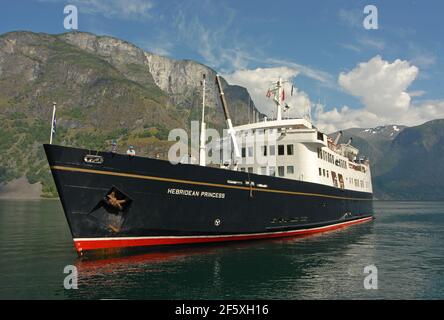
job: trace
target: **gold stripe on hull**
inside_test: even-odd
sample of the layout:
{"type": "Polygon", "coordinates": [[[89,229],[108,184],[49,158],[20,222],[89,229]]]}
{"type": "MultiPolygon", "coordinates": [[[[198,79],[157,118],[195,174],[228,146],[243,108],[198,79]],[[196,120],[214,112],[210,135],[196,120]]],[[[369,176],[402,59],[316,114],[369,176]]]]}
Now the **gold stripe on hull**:
{"type": "Polygon", "coordinates": [[[171,182],[186,184],[206,186],[230,189],[246,190],[249,191],[251,190],[259,192],[265,192],[285,194],[289,195],[308,196],[330,198],[346,200],[367,201],[372,201],[372,199],[368,199],[336,196],[312,193],[297,192],[284,190],[270,189],[266,189],[251,187],[245,187],[212,183],[202,182],[197,181],[167,178],[144,175],[126,173],[122,173],[102,170],[87,169],[71,167],[61,166],[51,166],[51,169],[54,170],[76,172],[88,173],[105,175],[141,179],[156,181],[171,182]]]}

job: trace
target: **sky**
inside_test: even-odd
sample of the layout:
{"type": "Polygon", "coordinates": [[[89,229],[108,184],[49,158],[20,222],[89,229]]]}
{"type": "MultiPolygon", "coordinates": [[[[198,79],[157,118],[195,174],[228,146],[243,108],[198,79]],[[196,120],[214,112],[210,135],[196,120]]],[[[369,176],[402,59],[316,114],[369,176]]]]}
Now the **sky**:
{"type": "Polygon", "coordinates": [[[208,65],[224,76],[230,83],[245,86],[249,91],[258,109],[271,117],[275,116],[275,104],[265,96],[268,89],[280,76],[285,80],[286,102],[291,107],[285,116],[305,116],[310,113],[315,125],[327,132],[354,127],[372,127],[391,124],[418,125],[430,120],[444,117],[444,2],[439,0],[392,0],[388,1],[332,0],[277,0],[273,1],[253,0],[233,1],[219,0],[17,0],[2,2],[0,6],[0,34],[12,31],[23,30],[55,34],[69,32],[64,27],[65,5],[74,5],[78,10],[78,30],[116,37],[130,42],[145,50],[179,60],[190,59],[208,65]],[[372,28],[364,27],[365,22],[371,22],[372,28]],[[373,6],[371,11],[364,11],[369,4],[373,6]],[[293,84],[293,96],[289,95],[293,84]]]}

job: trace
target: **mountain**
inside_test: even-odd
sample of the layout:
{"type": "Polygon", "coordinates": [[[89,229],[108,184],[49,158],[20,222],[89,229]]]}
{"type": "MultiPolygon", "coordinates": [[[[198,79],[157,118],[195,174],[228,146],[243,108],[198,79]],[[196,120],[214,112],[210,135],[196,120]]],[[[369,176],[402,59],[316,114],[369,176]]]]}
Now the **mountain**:
{"type": "MultiPolygon", "coordinates": [[[[353,137],[353,144],[359,148],[362,155],[369,156],[371,162],[375,197],[381,199],[428,200],[444,200],[444,169],[441,164],[444,157],[444,118],[427,122],[421,125],[413,127],[398,126],[394,125],[363,129],[356,128],[343,131],[344,136],[340,142],[346,142],[349,137],[353,137]]],[[[330,136],[335,137],[335,133],[330,136]]]]}
{"type": "MultiPolygon", "coordinates": [[[[346,143],[351,138],[353,138],[353,145],[357,146],[359,147],[361,155],[369,156],[372,164],[372,172],[373,176],[379,175],[386,170],[388,165],[384,156],[390,151],[391,144],[395,139],[406,127],[397,125],[388,125],[386,126],[380,126],[373,128],[353,128],[341,131],[344,132],[339,141],[341,143],[346,143]]],[[[336,138],[337,133],[330,135],[332,138],[336,138]]]]}
{"type": "MultiPolygon", "coordinates": [[[[53,100],[57,102],[57,132],[54,143],[96,149],[108,149],[111,141],[117,139],[120,152],[124,152],[128,145],[134,145],[139,155],[165,158],[171,143],[167,140],[169,130],[173,128],[183,128],[189,131],[191,120],[199,120],[201,109],[201,84],[202,74],[206,73],[208,81],[206,120],[209,126],[219,130],[226,127],[214,80],[216,72],[203,64],[188,60],[179,61],[149,53],[130,43],[115,38],[98,36],[88,33],[74,32],[57,35],[27,32],[11,32],[0,36],[0,150],[0,197],[7,197],[12,194],[30,197],[41,196],[52,197],[57,195],[41,144],[48,143],[53,100]]],[[[345,142],[351,137],[362,154],[370,157],[372,167],[375,196],[380,199],[401,199],[444,200],[444,170],[441,164],[444,154],[444,120],[435,120],[416,127],[409,127],[394,125],[360,129],[356,128],[344,130],[341,142],[345,142]]],[[[234,125],[247,123],[252,111],[257,111],[246,88],[228,84],[222,79],[224,89],[234,125]]]]}
{"type": "Polygon", "coordinates": [[[390,151],[387,155],[387,161],[390,165],[388,169],[374,179],[374,183],[376,188],[388,198],[394,198],[414,200],[444,200],[444,168],[442,164],[444,157],[444,119],[431,121],[419,126],[407,128],[401,132],[391,144],[390,151]]]}
{"type": "MultiPolygon", "coordinates": [[[[115,38],[98,36],[88,33],[74,32],[57,35],[27,32],[10,32],[0,36],[0,154],[0,193],[4,183],[20,181],[22,186],[24,175],[30,183],[42,183],[43,196],[55,196],[56,192],[43,151],[42,144],[48,142],[53,101],[57,102],[57,132],[54,143],[96,149],[108,149],[112,139],[118,140],[119,152],[125,151],[128,145],[134,145],[139,155],[165,157],[171,142],[167,141],[169,129],[183,128],[189,131],[191,120],[199,120],[201,109],[201,84],[202,74],[206,74],[208,80],[206,112],[208,126],[219,130],[226,127],[214,80],[216,72],[203,64],[188,60],[174,60],[147,52],[130,43],[115,38]]],[[[248,122],[250,112],[257,111],[246,89],[242,87],[230,85],[222,78],[224,90],[234,125],[248,122]]]]}

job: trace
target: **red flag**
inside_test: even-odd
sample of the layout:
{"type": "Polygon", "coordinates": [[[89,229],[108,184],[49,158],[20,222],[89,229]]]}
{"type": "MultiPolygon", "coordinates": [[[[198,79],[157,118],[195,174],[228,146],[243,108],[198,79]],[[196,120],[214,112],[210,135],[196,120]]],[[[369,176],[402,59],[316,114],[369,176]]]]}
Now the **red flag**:
{"type": "Polygon", "coordinates": [[[280,100],[284,101],[285,99],[285,92],[283,88],[282,93],[282,98],[281,96],[282,99],[280,100]]]}
{"type": "Polygon", "coordinates": [[[269,90],[268,90],[266,96],[268,99],[271,95],[271,91],[269,90]]]}

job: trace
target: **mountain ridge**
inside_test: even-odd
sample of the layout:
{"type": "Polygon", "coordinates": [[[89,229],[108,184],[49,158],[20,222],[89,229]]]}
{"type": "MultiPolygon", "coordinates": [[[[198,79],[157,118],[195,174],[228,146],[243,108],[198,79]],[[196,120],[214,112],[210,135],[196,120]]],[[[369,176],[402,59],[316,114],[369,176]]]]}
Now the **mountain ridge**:
{"type": "MultiPolygon", "coordinates": [[[[397,125],[379,126],[375,128],[355,128],[344,130],[340,142],[344,143],[353,135],[353,144],[359,148],[361,155],[369,156],[370,160],[375,197],[379,199],[422,200],[444,200],[444,170],[435,164],[444,157],[444,119],[435,119],[416,126],[410,127],[397,125]]],[[[329,136],[336,137],[337,132],[329,136]]]]}
{"type": "MultiPolygon", "coordinates": [[[[200,63],[189,60],[175,60],[148,52],[126,41],[107,36],[97,36],[91,33],[72,32],[55,35],[23,31],[0,34],[0,149],[0,187],[12,181],[23,185],[23,176],[31,184],[40,183],[43,196],[52,197],[57,195],[42,147],[49,140],[50,122],[53,101],[58,102],[58,122],[55,143],[93,149],[108,150],[111,140],[117,140],[120,152],[124,152],[129,144],[136,146],[138,155],[165,158],[171,142],[167,141],[168,133],[172,128],[183,128],[189,130],[191,120],[200,120],[201,106],[201,79],[204,72],[210,80],[216,76],[216,71],[200,63]]],[[[351,137],[363,155],[369,155],[372,167],[375,197],[381,199],[405,199],[444,200],[443,182],[444,172],[437,164],[444,156],[444,119],[438,119],[413,127],[407,127],[394,124],[372,128],[353,128],[344,130],[340,142],[345,142],[351,137]]],[[[259,114],[246,88],[235,85],[229,85],[222,77],[222,82],[234,125],[248,123],[253,110],[259,114]]],[[[225,128],[225,121],[214,81],[208,81],[206,113],[208,126],[220,130],[225,128]]]]}
{"type": "MultiPolygon", "coordinates": [[[[188,131],[191,120],[199,120],[201,108],[201,84],[202,74],[206,74],[208,79],[214,79],[216,72],[203,64],[188,60],[175,60],[150,53],[126,41],[106,36],[97,36],[91,33],[73,32],[55,35],[20,31],[0,34],[0,146],[4,151],[0,157],[0,184],[25,176],[30,183],[42,182],[44,196],[56,196],[56,191],[45,159],[42,144],[48,141],[53,100],[58,102],[57,112],[58,126],[55,143],[95,149],[107,149],[114,138],[123,152],[129,144],[136,146],[139,155],[165,158],[171,142],[167,141],[168,131],[174,128],[183,128],[188,131]]],[[[222,78],[227,100],[234,124],[245,123],[253,109],[258,112],[250,98],[245,88],[230,85],[222,78]]],[[[220,130],[226,126],[214,81],[207,81],[207,125],[220,130]]]]}

